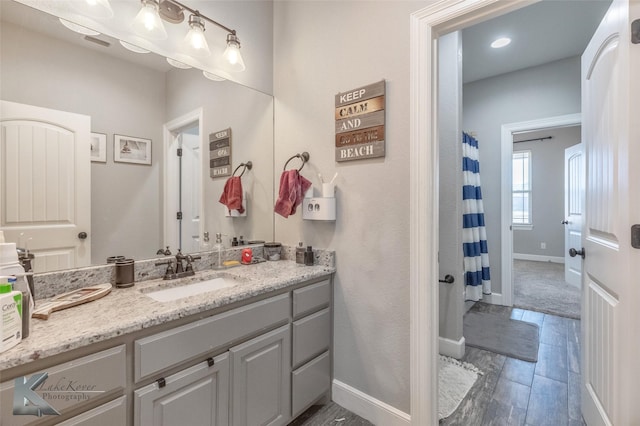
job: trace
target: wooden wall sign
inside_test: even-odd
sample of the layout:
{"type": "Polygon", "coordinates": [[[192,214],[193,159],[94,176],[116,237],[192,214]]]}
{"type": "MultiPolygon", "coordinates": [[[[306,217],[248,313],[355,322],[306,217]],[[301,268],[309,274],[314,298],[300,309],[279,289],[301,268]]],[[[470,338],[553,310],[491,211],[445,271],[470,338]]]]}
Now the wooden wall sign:
{"type": "Polygon", "coordinates": [[[338,162],[385,156],[385,80],[335,95],[335,145],[336,151],[335,158],[338,162]]]}
{"type": "Polygon", "coordinates": [[[210,165],[210,177],[215,178],[229,176],[232,174],[231,167],[231,128],[230,128],[210,134],[209,137],[210,165]]]}

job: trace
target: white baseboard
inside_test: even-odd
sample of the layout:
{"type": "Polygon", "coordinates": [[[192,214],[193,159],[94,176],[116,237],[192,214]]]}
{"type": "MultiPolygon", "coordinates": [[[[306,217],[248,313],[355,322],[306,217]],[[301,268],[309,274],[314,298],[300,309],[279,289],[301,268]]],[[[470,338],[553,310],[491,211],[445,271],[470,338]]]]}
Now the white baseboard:
{"type": "Polygon", "coordinates": [[[360,391],[344,383],[334,379],[332,387],[332,400],[341,406],[367,420],[376,425],[395,426],[411,426],[411,419],[410,415],[399,410],[360,391]]]}
{"type": "Polygon", "coordinates": [[[503,295],[500,293],[493,293],[488,295],[484,294],[483,293],[483,297],[481,301],[485,303],[499,305],[504,305],[503,300],[503,295]]]}
{"type": "Polygon", "coordinates": [[[439,337],[439,354],[459,359],[460,359],[464,356],[465,352],[465,340],[464,336],[457,341],[450,339],[439,337]]]}
{"type": "Polygon", "coordinates": [[[513,253],[513,259],[520,260],[524,260],[544,262],[560,263],[562,264],[566,263],[564,257],[538,255],[528,254],[513,253]]]}

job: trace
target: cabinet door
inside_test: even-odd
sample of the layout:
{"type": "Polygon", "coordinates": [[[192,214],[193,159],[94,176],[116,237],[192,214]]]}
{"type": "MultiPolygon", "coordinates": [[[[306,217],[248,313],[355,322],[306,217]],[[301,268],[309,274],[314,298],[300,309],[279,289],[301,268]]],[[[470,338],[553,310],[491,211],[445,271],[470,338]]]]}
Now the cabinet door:
{"type": "Polygon", "coordinates": [[[230,349],[231,356],[233,380],[232,385],[232,424],[236,426],[250,426],[283,425],[287,424],[291,417],[290,372],[291,347],[290,342],[290,326],[286,325],[235,347],[230,349]]]}
{"type": "Polygon", "coordinates": [[[138,426],[170,426],[186,424],[196,426],[224,426],[228,424],[229,364],[228,354],[224,353],[214,359],[214,365],[210,367],[206,361],[196,365],[166,378],[164,387],[160,387],[158,383],[154,383],[135,391],[134,424],[138,426]]]}

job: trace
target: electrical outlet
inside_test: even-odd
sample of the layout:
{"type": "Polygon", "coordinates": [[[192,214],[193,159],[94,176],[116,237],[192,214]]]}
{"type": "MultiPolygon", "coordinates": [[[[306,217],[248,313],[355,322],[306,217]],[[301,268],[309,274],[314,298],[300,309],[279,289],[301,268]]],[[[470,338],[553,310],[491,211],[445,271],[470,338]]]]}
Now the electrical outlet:
{"type": "Polygon", "coordinates": [[[540,244],[540,248],[544,250],[545,248],[546,250],[546,242],[541,242],[540,244]]]}

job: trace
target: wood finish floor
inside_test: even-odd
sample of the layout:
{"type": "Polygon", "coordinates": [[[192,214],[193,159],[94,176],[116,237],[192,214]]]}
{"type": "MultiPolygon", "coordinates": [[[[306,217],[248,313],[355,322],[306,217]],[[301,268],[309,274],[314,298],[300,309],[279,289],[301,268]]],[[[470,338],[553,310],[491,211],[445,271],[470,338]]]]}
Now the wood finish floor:
{"type": "Polygon", "coordinates": [[[564,426],[584,426],[580,410],[580,321],[527,310],[480,303],[476,303],[470,311],[490,312],[510,318],[536,323],[540,328],[540,342],[537,363],[527,362],[467,346],[463,361],[470,362],[484,372],[455,412],[449,417],[440,422],[441,425],[487,426],[491,425],[564,426]]]}
{"type": "MultiPolygon", "coordinates": [[[[536,323],[540,328],[540,341],[537,364],[470,347],[461,361],[469,362],[481,369],[483,373],[454,413],[440,422],[441,425],[460,426],[509,426],[513,425],[534,426],[585,426],[580,411],[580,321],[538,312],[481,303],[477,303],[469,310],[494,313],[510,318],[536,323]]],[[[289,426],[369,426],[373,424],[332,402],[324,406],[313,406],[289,426]]]]}

